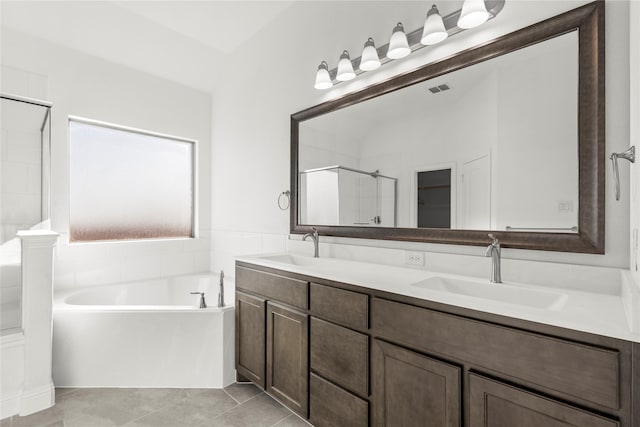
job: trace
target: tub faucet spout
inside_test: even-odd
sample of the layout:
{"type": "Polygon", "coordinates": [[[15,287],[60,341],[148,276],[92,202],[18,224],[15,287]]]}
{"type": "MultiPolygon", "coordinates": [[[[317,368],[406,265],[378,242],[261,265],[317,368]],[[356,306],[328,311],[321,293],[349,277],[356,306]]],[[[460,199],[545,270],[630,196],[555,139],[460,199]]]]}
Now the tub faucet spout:
{"type": "Polygon", "coordinates": [[[225,271],[221,270],[220,275],[219,291],[218,300],[218,307],[223,307],[225,306],[224,301],[224,272],[225,271]]]}
{"type": "Polygon", "coordinates": [[[200,296],[200,301],[199,308],[203,309],[208,307],[207,306],[205,299],[205,293],[203,292],[192,292],[189,294],[194,294],[192,295],[199,294],[200,296]]]}

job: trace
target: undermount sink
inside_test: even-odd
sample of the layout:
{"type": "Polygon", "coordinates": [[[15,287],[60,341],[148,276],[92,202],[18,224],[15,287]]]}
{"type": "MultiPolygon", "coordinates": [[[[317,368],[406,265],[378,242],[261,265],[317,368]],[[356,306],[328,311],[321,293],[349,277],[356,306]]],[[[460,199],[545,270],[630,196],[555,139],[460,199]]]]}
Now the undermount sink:
{"type": "Polygon", "coordinates": [[[330,259],[324,258],[317,258],[304,256],[300,255],[286,254],[280,254],[278,255],[273,255],[260,257],[261,259],[274,262],[291,265],[304,266],[310,266],[321,265],[333,262],[335,261],[330,259]]]}
{"type": "Polygon", "coordinates": [[[517,305],[540,309],[555,310],[560,310],[566,303],[568,296],[567,294],[550,291],[526,288],[518,286],[505,284],[486,283],[449,278],[435,276],[411,285],[416,287],[446,293],[454,294],[517,305]]]}

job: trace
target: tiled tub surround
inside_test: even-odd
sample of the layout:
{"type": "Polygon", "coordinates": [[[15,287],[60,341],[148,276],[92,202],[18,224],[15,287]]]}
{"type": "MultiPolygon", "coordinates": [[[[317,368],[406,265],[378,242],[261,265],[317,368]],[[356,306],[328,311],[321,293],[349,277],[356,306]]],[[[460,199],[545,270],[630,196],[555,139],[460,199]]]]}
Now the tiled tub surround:
{"type": "Polygon", "coordinates": [[[55,291],[75,289],[163,277],[198,273],[210,270],[210,231],[200,227],[196,238],[174,239],[151,239],[116,241],[106,241],[86,243],[70,243],[68,233],[62,231],[57,252],[55,270],[55,291]]]}
{"type": "MultiPolygon", "coordinates": [[[[504,286],[525,291],[530,290],[556,294],[561,297],[561,301],[550,309],[538,308],[520,304],[507,303],[503,300],[463,295],[431,289],[420,284],[430,279],[472,282],[481,286],[489,283],[489,273],[483,278],[415,268],[409,268],[332,258],[321,258],[319,263],[312,262],[299,265],[276,261],[267,255],[237,257],[239,261],[391,293],[529,321],[581,331],[640,343],[640,322],[635,313],[640,312],[640,291],[625,270],[511,260],[516,264],[503,269],[504,286]],[[536,267],[540,273],[535,277],[536,267]]],[[[482,257],[483,265],[490,266],[490,260],[482,257]]],[[[469,262],[479,261],[478,257],[469,257],[469,262]]]]}
{"type": "Polygon", "coordinates": [[[60,387],[149,387],[220,388],[234,382],[233,352],[233,333],[234,311],[231,305],[221,308],[217,307],[219,275],[197,274],[67,291],[57,292],[54,299],[54,322],[53,369],[54,383],[60,387]],[[189,293],[204,292],[209,308],[199,309],[199,296],[189,293]]]}

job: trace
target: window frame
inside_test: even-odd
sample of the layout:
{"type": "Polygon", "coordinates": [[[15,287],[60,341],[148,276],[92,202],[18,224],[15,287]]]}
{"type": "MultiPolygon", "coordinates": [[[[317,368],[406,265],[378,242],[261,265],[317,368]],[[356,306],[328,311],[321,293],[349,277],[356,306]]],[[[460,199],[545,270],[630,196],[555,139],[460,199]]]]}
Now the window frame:
{"type": "Polygon", "coordinates": [[[156,242],[176,240],[190,240],[199,238],[198,208],[199,208],[198,198],[199,190],[197,177],[199,172],[198,164],[199,154],[199,141],[195,139],[128,126],[74,115],[68,115],[67,120],[67,192],[68,196],[67,205],[67,221],[69,237],[69,244],[129,243],[136,242],[156,242]],[[192,169],[191,183],[192,187],[192,214],[191,218],[192,230],[190,236],[178,237],[150,237],[135,239],[128,238],[124,239],[82,240],[71,240],[71,126],[71,122],[81,123],[106,128],[137,134],[174,140],[174,141],[188,143],[192,144],[192,157],[191,155],[192,169]]]}

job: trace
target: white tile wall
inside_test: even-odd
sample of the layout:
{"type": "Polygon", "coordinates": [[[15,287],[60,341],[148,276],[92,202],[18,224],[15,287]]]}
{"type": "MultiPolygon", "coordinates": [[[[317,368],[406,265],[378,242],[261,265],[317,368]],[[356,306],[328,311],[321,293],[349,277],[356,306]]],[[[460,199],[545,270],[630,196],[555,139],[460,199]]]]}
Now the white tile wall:
{"type": "Polygon", "coordinates": [[[102,285],[121,282],[143,280],[160,277],[206,272],[210,270],[209,230],[203,230],[198,238],[185,240],[178,239],[114,242],[68,243],[68,233],[61,234],[57,250],[54,281],[56,290],[78,287],[102,285]]]}
{"type": "Polygon", "coordinates": [[[44,100],[48,100],[48,79],[45,75],[30,71],[2,64],[0,67],[0,74],[2,74],[2,92],[5,93],[25,96],[33,99],[44,100]]]}
{"type": "Polygon", "coordinates": [[[212,264],[211,265],[212,271],[217,272],[224,269],[226,276],[231,278],[235,276],[235,256],[265,253],[283,252],[287,250],[287,245],[288,235],[280,234],[244,232],[221,230],[213,230],[211,241],[212,264]]]}

